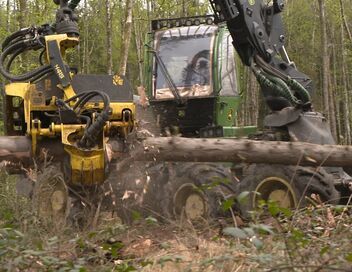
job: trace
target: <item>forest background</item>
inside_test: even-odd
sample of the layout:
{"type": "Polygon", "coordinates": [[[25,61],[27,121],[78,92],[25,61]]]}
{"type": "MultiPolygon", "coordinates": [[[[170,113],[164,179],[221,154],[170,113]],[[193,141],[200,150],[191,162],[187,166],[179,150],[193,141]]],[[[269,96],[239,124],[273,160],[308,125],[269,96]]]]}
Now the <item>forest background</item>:
{"type": "MultiPolygon", "coordinates": [[[[342,144],[351,144],[351,114],[350,110],[352,82],[352,36],[350,28],[352,15],[351,0],[286,0],[286,9],[283,15],[286,28],[287,42],[287,50],[291,58],[300,70],[308,75],[313,79],[316,88],[313,101],[316,110],[324,113],[329,121],[332,132],[337,141],[342,144]]],[[[143,64],[144,36],[149,31],[151,19],[160,18],[171,18],[209,14],[211,10],[207,1],[201,0],[152,1],[148,0],[83,0],[77,10],[81,32],[81,43],[78,50],[69,54],[69,61],[74,64],[82,73],[121,73],[126,75],[135,87],[143,83],[143,64]]],[[[53,1],[43,0],[0,0],[0,41],[3,41],[6,36],[20,28],[32,25],[39,25],[54,21],[56,7],[53,1]]],[[[238,125],[260,125],[262,105],[260,94],[255,79],[246,67],[240,67],[243,102],[239,112],[238,125]]],[[[28,69],[30,65],[37,63],[33,56],[25,56],[25,61],[19,61],[14,69],[18,72],[28,69]]]]}

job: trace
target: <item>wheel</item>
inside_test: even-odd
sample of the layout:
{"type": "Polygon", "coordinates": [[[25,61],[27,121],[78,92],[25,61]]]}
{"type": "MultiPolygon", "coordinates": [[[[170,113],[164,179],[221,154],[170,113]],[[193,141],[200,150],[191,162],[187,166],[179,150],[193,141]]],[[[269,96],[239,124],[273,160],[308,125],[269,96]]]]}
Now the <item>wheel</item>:
{"type": "Polygon", "coordinates": [[[34,187],[33,192],[33,203],[37,213],[41,218],[55,221],[59,221],[63,222],[66,218],[68,207],[68,190],[66,185],[64,181],[63,174],[60,169],[56,166],[49,166],[38,174],[34,187]]]}
{"type": "MultiPolygon", "coordinates": [[[[231,177],[230,166],[228,169],[218,164],[182,163],[154,163],[148,166],[143,165],[135,162],[129,171],[119,174],[118,181],[111,181],[115,188],[113,188],[115,197],[118,201],[117,209],[117,213],[124,223],[129,224],[133,222],[133,215],[137,212],[140,216],[145,217],[150,215],[158,218],[162,220],[173,220],[186,219],[192,221],[196,221],[201,218],[206,219],[219,217],[225,215],[221,208],[221,203],[223,199],[229,196],[233,196],[234,188],[231,188],[231,177]]],[[[117,179],[115,175],[112,175],[112,179],[117,179]]]]}
{"type": "Polygon", "coordinates": [[[240,182],[236,190],[239,195],[242,192],[250,192],[248,200],[239,203],[240,211],[243,216],[248,217],[250,212],[256,209],[260,200],[277,202],[280,207],[291,209],[307,206],[307,199],[314,194],[319,195],[320,199],[325,203],[337,204],[340,198],[339,193],[334,186],[334,182],[333,177],[322,168],[318,171],[312,168],[307,167],[257,164],[253,164],[247,169],[245,176],[240,182]]]}
{"type": "Polygon", "coordinates": [[[232,195],[234,191],[231,187],[232,181],[230,169],[218,164],[192,163],[180,163],[170,165],[169,176],[168,182],[163,187],[161,205],[163,216],[169,219],[186,219],[190,221],[196,221],[202,218],[207,220],[208,219],[224,216],[221,206],[221,202],[226,198],[232,195]]]}

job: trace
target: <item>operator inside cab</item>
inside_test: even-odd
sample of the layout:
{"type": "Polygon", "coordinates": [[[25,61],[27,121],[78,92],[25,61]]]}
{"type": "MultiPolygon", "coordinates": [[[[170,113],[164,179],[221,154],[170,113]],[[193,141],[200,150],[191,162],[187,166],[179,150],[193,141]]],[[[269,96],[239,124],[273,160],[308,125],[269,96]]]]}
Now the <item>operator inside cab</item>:
{"type": "MultiPolygon", "coordinates": [[[[212,65],[213,47],[217,28],[214,26],[189,26],[191,27],[180,29],[170,29],[158,32],[156,42],[156,51],[165,65],[172,79],[179,91],[181,97],[194,97],[207,96],[211,95],[213,91],[212,82],[212,73],[211,69],[212,65]]],[[[169,87],[163,73],[158,73],[156,80],[156,91],[155,95],[156,99],[173,99],[174,96],[169,87]]]]}

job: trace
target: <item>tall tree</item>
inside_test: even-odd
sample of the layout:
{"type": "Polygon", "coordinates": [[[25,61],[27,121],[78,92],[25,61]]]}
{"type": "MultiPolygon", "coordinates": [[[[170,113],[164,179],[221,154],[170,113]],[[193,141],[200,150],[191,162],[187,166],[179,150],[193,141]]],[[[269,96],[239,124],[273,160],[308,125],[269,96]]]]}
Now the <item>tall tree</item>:
{"type": "Polygon", "coordinates": [[[26,21],[29,10],[27,8],[27,0],[18,0],[18,23],[20,28],[25,28],[27,26],[26,21]]]}
{"type": "Polygon", "coordinates": [[[132,31],[133,11],[133,0],[126,0],[126,22],[124,28],[124,32],[121,50],[120,61],[119,74],[124,76],[126,74],[128,57],[130,45],[132,31]]]}
{"type": "Polygon", "coordinates": [[[329,73],[330,63],[330,59],[328,47],[327,30],[327,22],[325,4],[325,0],[318,0],[320,15],[321,34],[322,60],[322,82],[323,98],[324,112],[327,116],[333,135],[336,140],[336,124],[332,110],[330,102],[329,83],[330,71],[329,73]]]}
{"type": "Polygon", "coordinates": [[[351,43],[352,43],[352,34],[350,29],[346,18],[344,5],[342,0],[339,0],[340,5],[341,17],[341,18],[343,22],[343,24],[348,35],[348,37],[351,43]]]}
{"type": "MultiPolygon", "coordinates": [[[[345,33],[344,29],[343,20],[341,20],[341,26],[340,24],[341,34],[341,48],[342,64],[341,62],[342,72],[343,89],[344,103],[343,105],[344,109],[344,124],[345,128],[344,139],[345,139],[344,143],[349,145],[350,143],[351,145],[351,134],[350,115],[350,111],[349,107],[350,101],[348,88],[349,88],[347,72],[346,70],[347,64],[346,58],[345,37],[345,33]]],[[[342,13],[342,8],[341,11],[342,13]]]]}
{"type": "Polygon", "coordinates": [[[107,47],[106,45],[107,55],[107,72],[110,76],[112,73],[113,67],[112,48],[112,34],[113,36],[112,29],[112,20],[111,1],[109,0],[105,0],[106,23],[106,39],[107,47]]]}
{"type": "Polygon", "coordinates": [[[11,17],[10,14],[10,0],[7,0],[6,5],[6,10],[7,14],[6,19],[6,31],[9,32],[10,32],[11,17]]]}

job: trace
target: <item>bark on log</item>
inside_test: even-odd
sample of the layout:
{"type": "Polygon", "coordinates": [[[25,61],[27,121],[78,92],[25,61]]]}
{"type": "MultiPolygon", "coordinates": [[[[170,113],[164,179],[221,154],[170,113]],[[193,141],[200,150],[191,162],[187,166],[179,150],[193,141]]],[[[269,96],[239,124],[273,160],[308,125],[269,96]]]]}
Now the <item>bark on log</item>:
{"type": "MultiPolygon", "coordinates": [[[[197,139],[174,137],[151,137],[145,139],[123,162],[119,163],[119,168],[123,164],[129,164],[133,161],[162,161],[207,162],[260,163],[311,166],[334,166],[343,167],[352,166],[352,146],[325,145],[321,145],[299,142],[280,142],[258,141],[231,139],[197,139]]],[[[31,143],[27,137],[8,137],[4,136],[0,138],[0,161],[24,162],[30,160],[31,143]]]]}
{"type": "Polygon", "coordinates": [[[290,165],[313,166],[352,166],[352,146],[321,145],[299,142],[280,142],[258,141],[231,139],[200,139],[180,138],[176,137],[170,138],[164,138],[147,138],[142,142],[142,146],[138,148],[131,154],[133,159],[137,161],[175,161],[208,162],[261,163],[290,165]]]}

